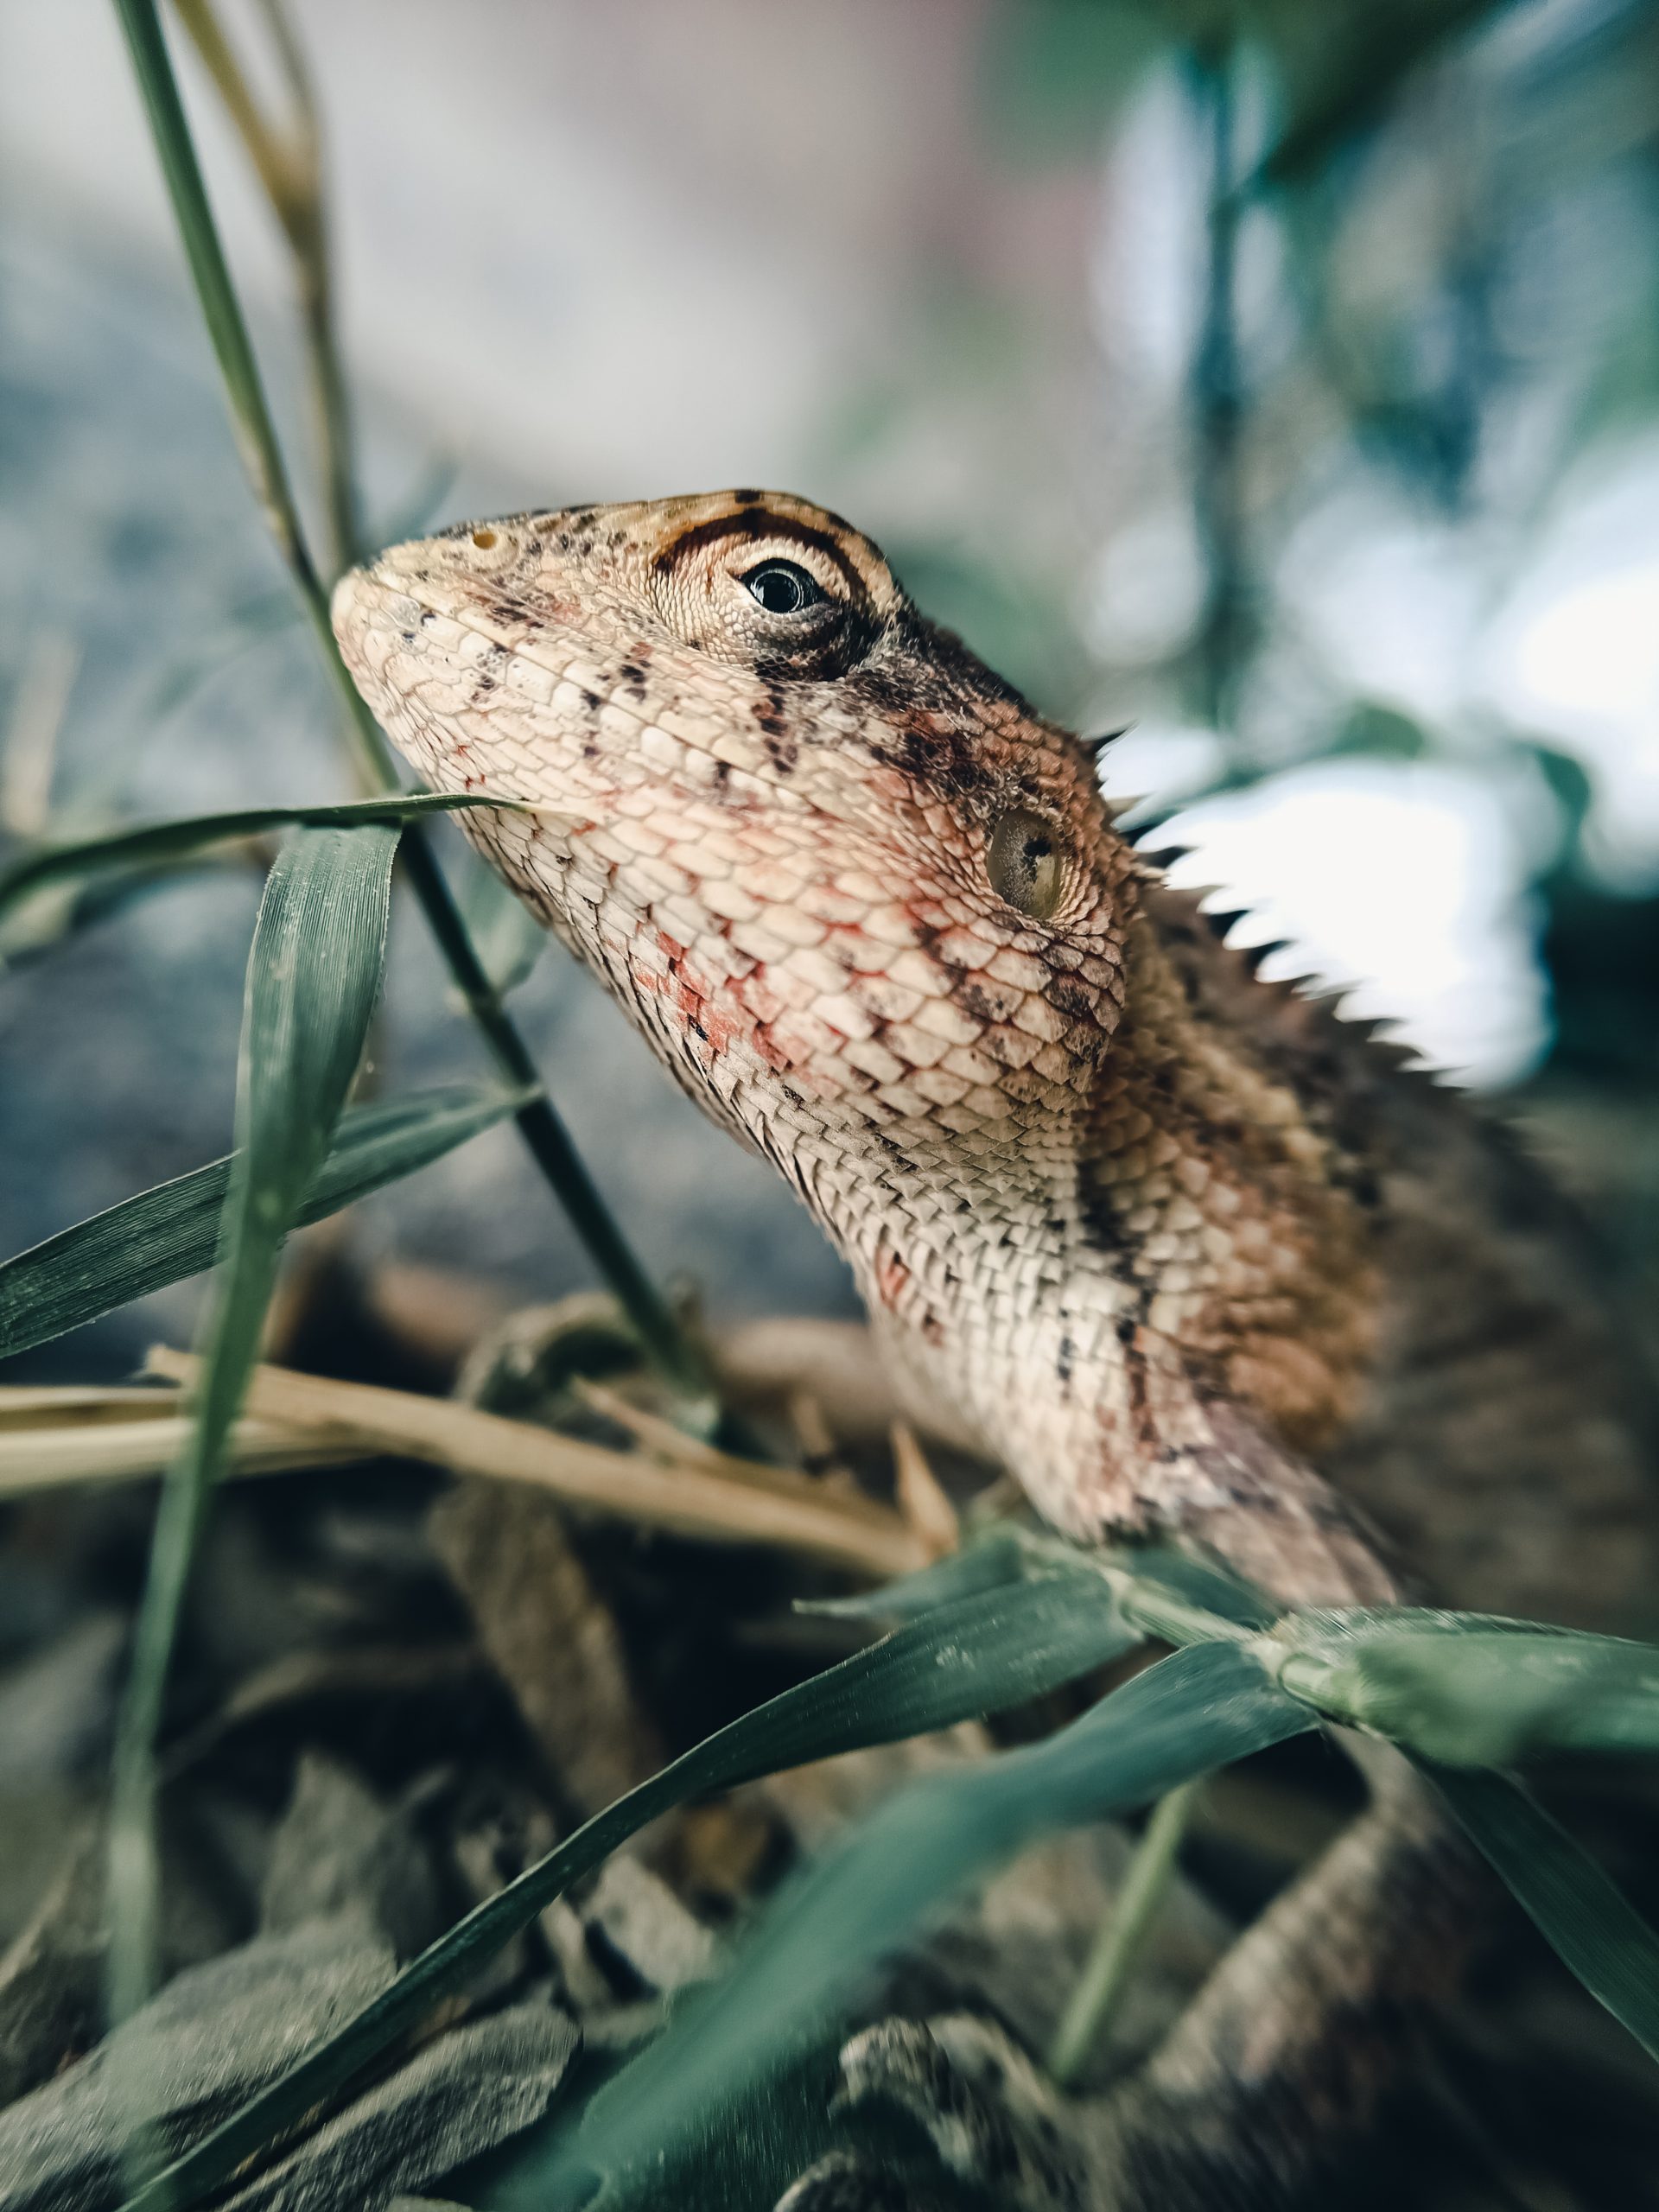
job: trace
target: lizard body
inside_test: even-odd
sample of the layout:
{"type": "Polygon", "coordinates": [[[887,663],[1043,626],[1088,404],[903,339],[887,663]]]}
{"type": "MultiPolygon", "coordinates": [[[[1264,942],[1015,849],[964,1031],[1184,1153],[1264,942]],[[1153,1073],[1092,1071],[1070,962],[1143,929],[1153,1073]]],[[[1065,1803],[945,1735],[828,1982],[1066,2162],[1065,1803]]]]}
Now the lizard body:
{"type": "MultiPolygon", "coordinates": [[[[462,830],[610,992],[692,1097],[783,1173],[849,1262],[894,1376],[930,1421],[1007,1465],[1045,1516],[1077,1537],[1163,1529],[1202,1544],[1290,1604],[1385,1603],[1409,1583],[1452,1604],[1606,1626],[1638,1618],[1659,1568],[1640,1382],[1605,1318],[1572,1225],[1505,1136],[1320,1003],[1265,985],[1114,828],[1089,747],[1047,721],[908,601],[875,546],[836,518],[789,496],[741,492],[467,524],[389,552],[342,580],[333,613],[347,666],[391,738],[435,788],[499,791],[537,810],[465,814],[462,830]]],[[[1471,1869],[1420,1792],[1389,1783],[1368,1814],[1258,1920],[1149,2068],[1139,2126],[1111,2124],[1116,2162],[1095,2194],[1124,2204],[1276,2202],[1322,2140],[1373,2109],[1386,2024],[1455,1977],[1471,1869]]]]}

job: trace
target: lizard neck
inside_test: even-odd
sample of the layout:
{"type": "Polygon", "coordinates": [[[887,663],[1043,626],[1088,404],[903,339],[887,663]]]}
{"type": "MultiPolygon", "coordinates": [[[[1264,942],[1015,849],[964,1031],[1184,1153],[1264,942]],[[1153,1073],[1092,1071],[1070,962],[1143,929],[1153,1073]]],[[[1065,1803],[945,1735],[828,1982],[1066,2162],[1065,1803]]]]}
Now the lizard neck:
{"type": "Polygon", "coordinates": [[[1105,1049],[1082,1088],[1053,1084],[992,1122],[952,1132],[933,1115],[855,1133],[833,1115],[787,1147],[764,1140],[849,1262],[899,1376],[936,1424],[1010,1463],[1050,1516],[1085,1534],[1155,1513],[1160,1468],[1211,1440],[1204,1405],[1224,1399],[1244,1408],[1279,1440],[1302,1452],[1319,1448],[1350,1418],[1365,1381],[1376,1303],[1363,1205],[1314,1099],[1272,1060],[1249,1018],[1261,988],[1248,983],[1235,1009],[1205,984],[1207,925],[1161,890],[1125,916],[1122,1007],[1105,1049]]]}

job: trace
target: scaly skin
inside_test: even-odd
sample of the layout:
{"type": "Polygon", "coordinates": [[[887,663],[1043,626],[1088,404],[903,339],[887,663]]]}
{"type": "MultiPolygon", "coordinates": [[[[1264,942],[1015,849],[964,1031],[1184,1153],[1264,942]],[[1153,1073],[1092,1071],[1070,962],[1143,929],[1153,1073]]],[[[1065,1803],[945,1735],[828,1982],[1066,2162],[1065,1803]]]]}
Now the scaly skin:
{"type": "MultiPolygon", "coordinates": [[[[607,988],[690,1096],[783,1173],[852,1266],[891,1367],[921,1414],[1008,1465],[1043,1514],[1076,1536],[1162,1529],[1209,1546],[1289,1602],[1386,1600],[1405,1573],[1448,1602],[1607,1624],[1642,1604],[1657,1564],[1635,1385],[1564,1221],[1498,1136],[1321,1006],[1263,986],[1113,830],[1092,757],[916,612],[868,540],[798,499],[742,493],[507,518],[395,549],[340,583],[334,618],[348,666],[393,740],[435,788],[500,791],[543,810],[462,817],[464,832],[607,988]]],[[[1214,2123],[1217,2051],[1285,2107],[1284,2083],[1331,2060],[1320,2024],[1400,1989],[1373,1967],[1389,1884],[1444,1870],[1445,1840],[1414,1807],[1349,1845],[1329,1891],[1284,1903],[1251,1936],[1256,1950],[1166,2055],[1165,2082],[1214,2123]],[[1271,1994],[1305,1967],[1318,1993],[1298,2014],[1271,1994]]],[[[1365,2101],[1324,2084],[1338,2120],[1365,2101]]]]}

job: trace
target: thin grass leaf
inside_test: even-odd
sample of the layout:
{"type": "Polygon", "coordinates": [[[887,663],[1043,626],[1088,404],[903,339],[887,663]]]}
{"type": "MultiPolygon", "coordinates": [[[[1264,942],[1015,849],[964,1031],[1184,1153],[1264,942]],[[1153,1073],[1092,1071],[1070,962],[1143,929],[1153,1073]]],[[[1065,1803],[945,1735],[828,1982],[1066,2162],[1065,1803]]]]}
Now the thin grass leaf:
{"type": "Polygon", "coordinates": [[[329,523],[333,574],[339,575],[358,555],[357,501],[353,477],[351,423],[334,306],[334,283],[324,202],[320,126],[315,98],[302,49],[279,0],[265,0],[264,13],[289,96],[291,113],[283,129],[270,124],[207,0],[175,0],[177,11],[243,142],[290,250],[303,321],[322,464],[322,490],[329,523]]]}
{"type": "Polygon", "coordinates": [[[1221,1637],[1240,1641],[1240,1631],[1266,1629],[1280,1618],[1280,1609],[1258,1592],[1220,1567],[1156,1544],[1082,1548],[1052,1533],[1011,1523],[989,1529],[957,1553],[908,1576],[849,1597],[798,1603],[798,1610],[843,1618],[914,1619],[947,1599],[1018,1580],[1070,1573],[1109,1582],[1129,1619],[1148,1634],[1181,1643],[1221,1637]]]}
{"type": "Polygon", "coordinates": [[[114,0],[138,83],[212,346],[224,380],[238,447],[269,524],[288,563],[303,581],[316,584],[250,340],[223,254],[154,0],[114,0]]]}
{"type": "Polygon", "coordinates": [[[151,1986],[156,1897],[153,1837],[156,1782],[154,1755],[168,1668],[199,1532],[251,1372],[284,1238],[323,1160],[361,1053],[383,974],[398,826],[299,830],[285,845],[270,873],[250,951],[238,1079],[238,1144],[226,1201],[219,1245],[220,1274],[190,1441],[169,1471],[162,1496],[117,1736],[111,1804],[108,1873],[109,2012],[117,2024],[142,2004],[151,1986]]]}
{"type": "MultiPolygon", "coordinates": [[[[211,1266],[234,1155],[228,1155],[88,1217],[0,1265],[0,1358],[26,1350],[211,1266]]],[[[351,1110],[340,1119],[332,1148],[295,1213],[296,1227],[321,1220],[387,1184],[410,1175],[518,1110],[523,1095],[492,1088],[456,1084],[434,1088],[397,1101],[351,1110]]]]}
{"type": "Polygon", "coordinates": [[[1274,1685],[1260,1661],[1234,1644],[1215,1643],[1179,1651],[1140,1675],[1048,1740],[957,1771],[929,1776],[893,1797],[848,1840],[794,1884],[767,1915],[727,1977],[689,1998],[667,2032],[599,2094],[577,2142],[556,2151],[537,2179],[543,2190],[574,2165],[607,2167],[625,2155],[634,2163],[662,2156],[686,2128],[770,2071],[821,2024],[860,1976],[934,1919],[963,1888],[1048,1833],[1148,1802],[1198,1776],[1314,1726],[1313,1716],[1274,1685]]]}
{"type": "MultiPolygon", "coordinates": [[[[413,1962],[385,1993],[131,2197],[122,2212],[184,2212],[419,2023],[435,2005],[462,1986],[550,1903],[652,1821],[688,1800],[817,1758],[906,1738],[1019,1705],[1102,1664],[1136,1642],[1097,1580],[1060,1577],[980,1593],[942,1607],[729,1724],[608,1808],[466,1917],[413,1962]]],[[[1306,1707],[1294,1707],[1300,1726],[1311,1724],[1306,1707]]]]}
{"type": "Polygon", "coordinates": [[[977,1539],[958,1552],[910,1574],[890,1580],[872,1590],[835,1599],[795,1601],[795,1611],[835,1618],[872,1619],[900,1624],[918,1619],[944,1605],[1027,1579],[1032,1556],[1013,1531],[997,1530],[977,1539]]]}
{"type": "Polygon", "coordinates": [[[1573,1974],[1654,2058],[1659,2059],[1659,1934],[1642,1917],[1607,1874],[1513,1779],[1499,1774],[1444,1767],[1420,1759],[1458,1820],[1573,1974]]]}
{"type": "Polygon", "coordinates": [[[93,927],[105,927],[147,899],[194,879],[246,874],[247,861],[232,846],[175,861],[106,872],[78,883],[64,883],[24,898],[21,910],[10,910],[0,923],[0,971],[43,958],[71,938],[93,927]]]}
{"type": "Polygon", "coordinates": [[[154,868],[188,858],[211,846],[288,828],[395,824],[427,814],[479,807],[513,809],[513,800],[481,794],[461,795],[416,791],[340,804],[236,810],[140,825],[38,848],[0,872],[0,921],[26,899],[48,887],[111,870],[154,868]]]}

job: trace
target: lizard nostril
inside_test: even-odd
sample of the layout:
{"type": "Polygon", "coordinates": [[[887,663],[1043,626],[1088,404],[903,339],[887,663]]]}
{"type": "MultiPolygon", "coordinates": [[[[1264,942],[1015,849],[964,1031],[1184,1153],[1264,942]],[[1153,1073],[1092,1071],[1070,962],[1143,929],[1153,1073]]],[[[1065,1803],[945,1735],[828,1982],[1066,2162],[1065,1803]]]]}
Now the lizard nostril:
{"type": "Polygon", "coordinates": [[[486,527],[474,530],[471,534],[472,543],[480,550],[489,550],[498,543],[498,534],[494,530],[486,527]]]}

